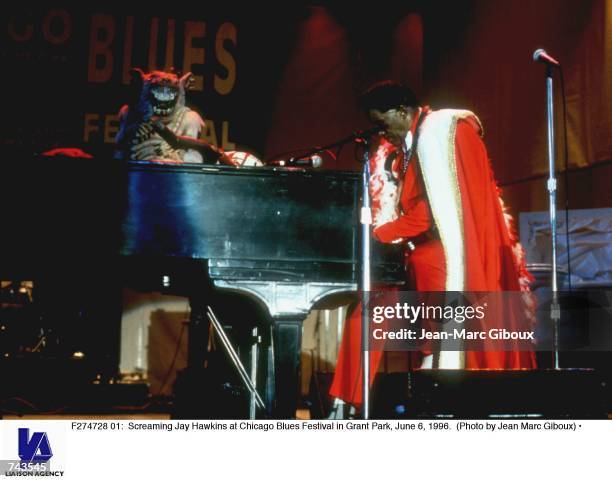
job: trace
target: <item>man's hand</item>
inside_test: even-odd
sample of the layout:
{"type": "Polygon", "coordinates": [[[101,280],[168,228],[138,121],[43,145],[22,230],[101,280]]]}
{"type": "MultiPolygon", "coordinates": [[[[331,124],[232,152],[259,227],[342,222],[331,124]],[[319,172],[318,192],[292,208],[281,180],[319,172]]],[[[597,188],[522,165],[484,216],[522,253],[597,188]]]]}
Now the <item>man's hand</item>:
{"type": "Polygon", "coordinates": [[[161,138],[156,136],[144,141],[135,143],[131,149],[131,158],[138,160],[146,160],[159,159],[163,157],[162,145],[163,141],[161,138]]]}
{"type": "Polygon", "coordinates": [[[147,139],[153,136],[154,131],[152,123],[150,122],[144,122],[137,125],[136,132],[134,133],[134,137],[142,140],[147,139]]]}
{"type": "Polygon", "coordinates": [[[184,151],[173,149],[162,138],[157,135],[154,135],[149,139],[132,146],[131,153],[131,158],[137,160],[144,160],[148,161],[153,160],[167,159],[174,160],[183,160],[184,151]]]}

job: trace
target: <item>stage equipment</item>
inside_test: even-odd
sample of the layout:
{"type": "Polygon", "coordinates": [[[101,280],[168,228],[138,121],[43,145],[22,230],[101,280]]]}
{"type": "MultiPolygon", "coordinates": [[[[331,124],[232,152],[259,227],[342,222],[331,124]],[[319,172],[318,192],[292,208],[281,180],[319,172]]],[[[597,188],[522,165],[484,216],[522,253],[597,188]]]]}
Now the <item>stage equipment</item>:
{"type": "MultiPolygon", "coordinates": [[[[236,351],[233,347],[222,326],[211,307],[207,305],[207,314],[208,318],[218,335],[225,349],[242,380],[245,386],[249,391],[254,400],[256,405],[261,409],[265,409],[264,403],[261,397],[257,391],[256,386],[251,377],[247,373],[236,351]]],[[[256,363],[252,363],[251,370],[254,372],[253,379],[256,375],[256,363]]],[[[253,410],[251,408],[252,419],[255,419],[253,410]]]]}

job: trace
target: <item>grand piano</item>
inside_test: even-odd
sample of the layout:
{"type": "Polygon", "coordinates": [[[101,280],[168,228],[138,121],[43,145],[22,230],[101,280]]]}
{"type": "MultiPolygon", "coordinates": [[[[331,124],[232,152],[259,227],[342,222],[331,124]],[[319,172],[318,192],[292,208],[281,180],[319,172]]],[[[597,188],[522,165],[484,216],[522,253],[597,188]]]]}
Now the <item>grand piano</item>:
{"type": "MultiPolygon", "coordinates": [[[[239,168],[224,165],[166,164],[132,161],[125,164],[78,159],[39,159],[14,168],[2,184],[27,200],[29,213],[14,220],[11,235],[3,237],[2,278],[33,278],[42,271],[65,272],[67,266],[87,263],[90,274],[142,290],[176,293],[190,296],[193,306],[215,305],[234,296],[250,299],[258,314],[234,319],[221,318],[222,322],[249,323],[259,315],[270,334],[265,359],[267,376],[260,388],[269,412],[263,414],[278,418],[294,418],[298,395],[302,323],[312,306],[329,304],[338,295],[357,292],[359,277],[359,222],[360,177],[359,173],[271,167],[239,168]]],[[[397,247],[374,243],[372,281],[400,285],[404,280],[402,253],[397,247]]],[[[204,327],[192,316],[189,335],[189,363],[202,362],[204,327]]]]}
{"type": "MultiPolygon", "coordinates": [[[[175,283],[197,296],[212,297],[222,291],[238,293],[256,300],[269,318],[272,331],[269,375],[264,394],[273,417],[294,417],[299,383],[302,322],[312,307],[338,295],[357,291],[359,275],[359,173],[280,168],[243,168],[203,165],[159,165],[143,162],[129,162],[127,174],[127,204],[122,224],[123,238],[120,254],[126,258],[131,276],[129,283],[169,289],[175,283]],[[204,275],[200,278],[193,271],[194,265],[200,266],[204,275]]],[[[395,247],[376,244],[372,277],[378,282],[399,284],[404,280],[402,252],[395,247]]]]}

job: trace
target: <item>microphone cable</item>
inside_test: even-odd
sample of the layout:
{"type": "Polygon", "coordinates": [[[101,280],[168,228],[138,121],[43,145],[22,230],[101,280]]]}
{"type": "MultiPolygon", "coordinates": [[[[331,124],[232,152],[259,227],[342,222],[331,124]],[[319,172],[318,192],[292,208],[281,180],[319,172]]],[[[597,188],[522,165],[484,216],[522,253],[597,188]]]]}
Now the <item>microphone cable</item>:
{"type": "Polygon", "coordinates": [[[568,289],[571,293],[572,289],[571,269],[570,252],[569,217],[569,158],[568,139],[567,118],[566,95],[563,70],[561,66],[559,68],[560,73],[561,89],[563,113],[564,149],[564,170],[565,198],[565,215],[566,233],[565,231],[567,251],[568,289]]]}

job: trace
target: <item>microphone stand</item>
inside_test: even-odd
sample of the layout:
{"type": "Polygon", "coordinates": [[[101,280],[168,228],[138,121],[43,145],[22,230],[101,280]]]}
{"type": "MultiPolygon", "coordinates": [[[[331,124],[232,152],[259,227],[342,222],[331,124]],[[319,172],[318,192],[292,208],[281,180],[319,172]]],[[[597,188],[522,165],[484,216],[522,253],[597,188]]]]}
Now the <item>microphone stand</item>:
{"type": "Polygon", "coordinates": [[[361,346],[363,355],[362,360],[363,372],[362,391],[362,416],[364,420],[369,420],[370,398],[369,384],[370,372],[369,331],[370,312],[369,299],[371,287],[371,267],[370,263],[371,257],[371,232],[372,218],[370,192],[369,193],[370,176],[369,153],[367,140],[363,138],[364,144],[364,148],[362,174],[362,204],[360,213],[361,235],[362,240],[361,253],[361,281],[360,290],[362,306],[361,319],[361,346]]]}
{"type": "Polygon", "coordinates": [[[548,155],[549,176],[547,186],[549,197],[549,212],[551,231],[551,253],[552,259],[551,294],[552,294],[550,318],[553,325],[553,365],[555,370],[560,370],[559,355],[559,338],[560,308],[558,296],[557,261],[557,232],[556,209],[556,201],[557,183],[555,175],[555,147],[554,132],[553,109],[553,88],[552,67],[547,64],[546,71],[547,116],[547,125],[548,135],[547,139],[548,155]]]}
{"type": "Polygon", "coordinates": [[[379,127],[375,127],[370,129],[357,131],[342,139],[331,143],[324,146],[314,148],[309,151],[305,151],[299,158],[304,158],[312,156],[335,148],[357,140],[364,140],[375,134],[379,133],[382,129],[379,127]]]}
{"type": "Polygon", "coordinates": [[[362,202],[360,210],[360,220],[361,248],[360,253],[361,279],[359,290],[362,306],[361,325],[362,339],[361,346],[363,354],[362,361],[363,384],[362,389],[362,416],[364,420],[369,420],[370,398],[369,384],[370,372],[369,331],[370,314],[369,299],[371,287],[371,227],[372,223],[371,202],[369,189],[370,177],[369,154],[368,141],[369,137],[380,132],[380,126],[365,130],[357,131],[342,139],[304,153],[303,158],[355,141],[362,143],[364,148],[362,174],[362,202]]]}

